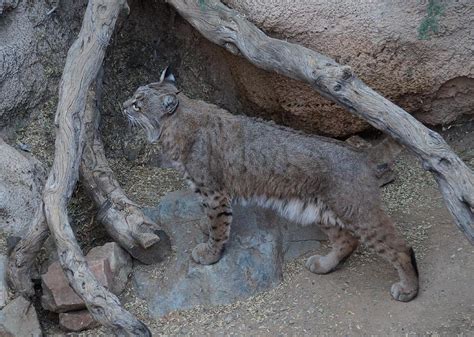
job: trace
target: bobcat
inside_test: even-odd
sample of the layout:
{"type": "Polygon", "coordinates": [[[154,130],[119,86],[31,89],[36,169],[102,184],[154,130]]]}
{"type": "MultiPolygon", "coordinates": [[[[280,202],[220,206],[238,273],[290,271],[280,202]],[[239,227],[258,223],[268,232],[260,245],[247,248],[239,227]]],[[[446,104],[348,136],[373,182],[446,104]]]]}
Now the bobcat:
{"type": "Polygon", "coordinates": [[[306,266],[312,273],[323,274],[329,273],[355,250],[360,240],[393,265],[399,273],[400,281],[392,285],[391,294],[397,301],[411,301],[418,293],[418,274],[414,252],[397,232],[391,219],[382,209],[378,183],[375,177],[375,163],[371,161],[366,151],[356,149],[344,142],[303,133],[252,118],[234,115],[214,105],[188,98],[176,88],[173,76],[167,74],[165,69],[159,82],[139,87],[132,98],[124,103],[124,112],[131,123],[143,127],[150,142],[159,141],[164,154],[202,198],[202,204],[210,221],[208,242],[196,245],[191,254],[195,262],[206,265],[216,263],[221,257],[225,243],[229,238],[232,219],[232,201],[251,202],[276,210],[283,216],[302,225],[318,223],[331,241],[332,249],[326,256],[315,255],[308,258],[306,266]]]}

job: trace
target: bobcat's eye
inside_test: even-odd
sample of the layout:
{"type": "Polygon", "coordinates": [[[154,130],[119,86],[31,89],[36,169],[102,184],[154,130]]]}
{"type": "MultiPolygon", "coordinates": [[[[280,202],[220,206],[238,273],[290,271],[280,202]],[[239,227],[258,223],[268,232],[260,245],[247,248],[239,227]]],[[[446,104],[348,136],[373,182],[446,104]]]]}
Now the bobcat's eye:
{"type": "Polygon", "coordinates": [[[139,110],[140,112],[140,107],[135,104],[137,103],[133,103],[132,106],[133,110],[138,112],[139,110]]]}

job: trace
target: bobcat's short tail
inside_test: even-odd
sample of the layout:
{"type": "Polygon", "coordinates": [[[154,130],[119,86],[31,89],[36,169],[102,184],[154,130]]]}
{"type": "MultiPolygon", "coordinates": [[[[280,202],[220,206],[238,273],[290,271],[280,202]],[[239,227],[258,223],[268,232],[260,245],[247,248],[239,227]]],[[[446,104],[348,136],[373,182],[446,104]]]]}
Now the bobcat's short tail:
{"type": "Polygon", "coordinates": [[[376,177],[380,180],[380,187],[394,180],[394,175],[392,169],[392,167],[396,159],[403,149],[404,148],[391,137],[387,137],[376,145],[367,150],[368,154],[368,158],[371,163],[373,163],[376,177]]]}
{"type": "Polygon", "coordinates": [[[386,163],[393,163],[404,148],[391,137],[387,137],[376,145],[372,147],[368,150],[368,154],[369,160],[378,165],[386,163]]]}

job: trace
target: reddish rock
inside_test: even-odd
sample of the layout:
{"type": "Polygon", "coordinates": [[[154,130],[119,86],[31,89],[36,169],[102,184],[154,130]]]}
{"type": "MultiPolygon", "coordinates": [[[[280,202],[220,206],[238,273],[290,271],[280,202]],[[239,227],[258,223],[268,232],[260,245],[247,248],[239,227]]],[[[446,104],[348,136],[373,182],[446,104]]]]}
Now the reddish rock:
{"type": "MultiPolygon", "coordinates": [[[[65,312],[74,310],[85,309],[85,304],[69,285],[68,281],[58,261],[49,266],[47,273],[41,276],[43,292],[42,300],[42,306],[49,311],[58,312],[65,312]]],[[[103,259],[101,260],[94,260],[88,261],[89,268],[101,284],[110,289],[113,279],[112,274],[108,259],[103,259]]]]}
{"type": "Polygon", "coordinates": [[[100,325],[99,323],[93,319],[92,315],[86,310],[79,311],[75,311],[66,313],[59,313],[59,321],[60,327],[66,330],[71,331],[80,331],[94,328],[100,325]]]}
{"type": "Polygon", "coordinates": [[[113,281],[109,289],[115,294],[120,294],[124,289],[128,281],[128,277],[132,270],[132,260],[129,254],[115,242],[109,242],[102,246],[96,247],[90,250],[86,257],[87,261],[108,259],[112,275],[112,279],[113,281]]]}

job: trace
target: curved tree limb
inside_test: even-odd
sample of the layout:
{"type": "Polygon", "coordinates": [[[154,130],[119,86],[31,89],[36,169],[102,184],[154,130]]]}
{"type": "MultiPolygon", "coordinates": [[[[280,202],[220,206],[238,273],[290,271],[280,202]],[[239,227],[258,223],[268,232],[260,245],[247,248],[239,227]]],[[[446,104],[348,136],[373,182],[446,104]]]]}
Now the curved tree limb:
{"type": "Polygon", "coordinates": [[[240,55],[258,67],[309,83],[315,90],[325,97],[345,107],[352,113],[366,120],[373,126],[385,132],[404,145],[421,159],[423,167],[433,173],[446,204],[456,223],[473,245],[474,243],[474,174],[451,149],[439,134],[427,128],[405,111],[370,88],[353,74],[350,67],[340,65],[330,58],[302,46],[269,37],[237,12],[224,5],[219,0],[167,0],[179,13],[185,19],[209,40],[225,48],[233,54],[240,55]]]}
{"type": "Polygon", "coordinates": [[[80,170],[81,181],[99,209],[98,218],[102,223],[111,237],[134,257],[143,263],[148,264],[159,262],[170,249],[170,240],[164,231],[160,230],[157,224],[144,215],[140,207],[127,197],[117,181],[106,159],[103,146],[98,129],[100,117],[98,105],[98,90],[93,90],[87,100],[85,114],[85,143],[80,170]],[[160,236],[164,239],[161,243],[160,236]]]}
{"type": "Polygon", "coordinates": [[[32,222],[24,238],[21,239],[15,246],[9,255],[8,268],[7,272],[10,285],[15,291],[26,297],[31,297],[35,294],[31,277],[31,271],[37,256],[49,234],[47,223],[46,225],[43,209],[43,203],[41,202],[33,217],[32,222]]]}
{"type": "Polygon", "coordinates": [[[77,39],[69,49],[60,85],[58,103],[55,121],[56,128],[55,157],[43,194],[44,214],[58,250],[59,261],[64,270],[70,284],[77,294],[82,298],[90,312],[96,320],[109,327],[119,336],[152,336],[146,326],[121,307],[118,298],[103,287],[95,278],[89,269],[69,223],[67,213],[67,205],[79,176],[79,170],[85,139],[84,119],[86,100],[90,86],[96,78],[101,65],[120,10],[125,6],[125,0],[90,0],[85,13],[81,30],[77,39]]]}

